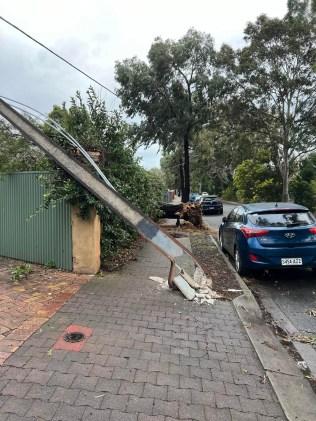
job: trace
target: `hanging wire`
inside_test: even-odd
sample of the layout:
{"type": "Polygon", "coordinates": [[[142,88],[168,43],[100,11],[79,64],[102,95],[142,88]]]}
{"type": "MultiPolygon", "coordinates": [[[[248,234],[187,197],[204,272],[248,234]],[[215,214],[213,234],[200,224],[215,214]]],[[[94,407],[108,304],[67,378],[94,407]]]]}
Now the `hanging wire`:
{"type": "Polygon", "coordinates": [[[2,16],[0,16],[0,20],[1,20],[15,29],[34,42],[39,45],[58,58],[77,71],[86,77],[113,95],[113,96],[118,97],[118,95],[113,91],[90,75],[88,74],[72,63],[67,59],[63,57],[44,44],[40,41],[34,38],[34,37],[27,33],[16,25],[6,19],[2,16]]]}
{"type": "Polygon", "coordinates": [[[96,171],[104,182],[107,185],[114,190],[116,190],[97,164],[95,162],[88,153],[76,139],[69,133],[57,122],[53,119],[47,115],[30,106],[19,101],[17,101],[2,95],[0,97],[10,102],[14,103],[33,111],[33,113],[22,108],[12,104],[13,108],[17,109],[43,122],[63,136],[73,147],[77,148],[84,157],[96,171]]]}

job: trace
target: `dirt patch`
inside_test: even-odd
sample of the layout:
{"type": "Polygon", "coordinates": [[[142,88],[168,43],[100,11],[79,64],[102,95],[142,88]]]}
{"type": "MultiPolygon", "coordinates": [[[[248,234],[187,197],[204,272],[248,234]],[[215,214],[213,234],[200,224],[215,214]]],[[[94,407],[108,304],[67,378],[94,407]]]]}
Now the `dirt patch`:
{"type": "Polygon", "coordinates": [[[213,289],[222,295],[227,299],[231,300],[242,294],[242,292],[227,291],[231,289],[240,290],[240,285],[226,264],[221,254],[213,243],[208,234],[204,232],[196,232],[190,234],[191,245],[193,254],[201,265],[207,276],[211,277],[213,281],[213,289]]]}
{"type": "Polygon", "coordinates": [[[116,255],[102,263],[102,271],[108,272],[112,272],[119,269],[130,261],[137,260],[136,256],[139,250],[143,245],[145,240],[140,237],[131,244],[129,248],[122,249],[116,253],[116,255]]]}

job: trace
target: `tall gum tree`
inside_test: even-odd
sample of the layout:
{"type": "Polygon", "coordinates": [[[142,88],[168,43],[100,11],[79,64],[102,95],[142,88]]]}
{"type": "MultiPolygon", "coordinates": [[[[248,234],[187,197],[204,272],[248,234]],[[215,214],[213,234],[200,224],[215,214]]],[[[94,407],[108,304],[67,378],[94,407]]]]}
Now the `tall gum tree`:
{"type": "Polygon", "coordinates": [[[246,46],[237,52],[235,65],[231,67],[235,75],[236,90],[234,101],[239,103],[244,114],[243,124],[275,153],[276,160],[282,179],[282,200],[289,201],[289,178],[291,166],[301,157],[316,149],[316,76],[315,72],[316,48],[314,2],[291,0],[288,3],[288,12],[283,19],[271,19],[263,15],[259,17],[255,23],[248,24],[245,31],[246,46]]]}
{"type": "Polygon", "coordinates": [[[216,63],[216,55],[211,36],[192,29],[179,41],[156,39],[149,50],[147,63],[136,58],[129,59],[116,63],[116,79],[121,86],[117,91],[122,101],[122,105],[130,117],[141,116],[141,122],[135,126],[136,139],[140,143],[146,145],[158,143],[166,152],[181,149],[181,162],[183,159],[183,185],[182,198],[183,202],[188,202],[190,191],[190,152],[193,136],[206,123],[212,119],[212,105],[221,90],[222,80],[217,72],[216,63]]]}

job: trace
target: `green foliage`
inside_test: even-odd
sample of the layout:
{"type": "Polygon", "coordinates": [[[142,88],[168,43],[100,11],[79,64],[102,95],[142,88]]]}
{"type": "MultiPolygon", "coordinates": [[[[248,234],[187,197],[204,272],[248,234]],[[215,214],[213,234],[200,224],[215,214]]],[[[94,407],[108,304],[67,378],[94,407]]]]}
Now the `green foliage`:
{"type": "Polygon", "coordinates": [[[258,17],[256,22],[248,24],[245,30],[246,47],[235,52],[226,47],[221,52],[223,66],[226,70],[226,74],[235,90],[231,95],[229,103],[230,120],[235,122],[236,130],[247,132],[251,135],[253,142],[259,142],[270,150],[274,164],[278,168],[283,185],[283,199],[288,201],[288,184],[289,178],[292,174],[293,163],[303,156],[316,148],[316,123],[313,117],[316,111],[316,99],[315,95],[316,83],[315,63],[316,59],[316,33],[315,16],[309,12],[308,1],[289,0],[289,12],[281,19],[276,18],[271,19],[264,15],[258,17]]]}
{"type": "Polygon", "coordinates": [[[21,265],[14,267],[11,271],[11,277],[12,281],[16,282],[26,278],[32,272],[32,268],[30,264],[21,264],[21,265]]]}
{"type": "MultiPolygon", "coordinates": [[[[77,138],[86,150],[97,152],[100,158],[99,166],[117,190],[133,204],[137,206],[147,215],[156,219],[160,214],[159,205],[163,195],[164,186],[161,178],[153,171],[146,171],[134,156],[135,149],[129,144],[129,127],[123,120],[120,113],[107,111],[105,103],[98,98],[93,89],[90,88],[87,93],[87,103],[85,103],[79,93],[72,99],[70,108],[55,106],[49,116],[56,120],[70,133],[77,138]]],[[[45,196],[45,205],[48,206],[52,202],[64,198],[73,204],[79,206],[81,217],[89,218],[91,207],[95,207],[101,219],[102,225],[102,257],[105,258],[115,254],[118,249],[129,245],[132,240],[136,238],[136,233],[126,223],[70,177],[61,168],[56,168],[53,174],[48,176],[46,183],[48,190],[45,196]]],[[[57,133],[48,126],[43,127],[47,135],[65,148],[69,154],[81,160],[76,150],[72,147],[57,133]]]]}
{"type": "Polygon", "coordinates": [[[229,201],[236,201],[237,199],[236,191],[233,183],[230,183],[223,191],[221,195],[222,198],[229,201]]]}
{"type": "MultiPolygon", "coordinates": [[[[116,64],[116,80],[121,84],[118,92],[122,100],[122,104],[129,116],[141,115],[142,119],[141,123],[135,128],[135,136],[137,141],[147,145],[154,142],[158,142],[166,153],[177,149],[182,156],[183,163],[184,193],[183,191],[184,201],[188,200],[190,189],[190,178],[189,169],[190,159],[189,155],[190,147],[194,133],[201,128],[203,124],[211,119],[210,103],[221,92],[223,80],[216,72],[215,60],[216,56],[211,36],[192,29],[179,41],[156,39],[149,50],[147,63],[136,58],[128,59],[116,64]]],[[[183,169],[179,165],[178,170],[183,169]]]]}
{"type": "Polygon", "coordinates": [[[303,205],[309,208],[314,211],[316,210],[316,154],[314,153],[301,162],[300,167],[298,173],[291,182],[290,187],[291,196],[295,202],[303,205]]]}
{"type": "Polygon", "coordinates": [[[21,171],[28,171],[45,170],[49,168],[49,162],[43,153],[37,148],[24,139],[5,122],[0,118],[0,173],[11,173],[21,171]]]}
{"type": "Polygon", "coordinates": [[[236,169],[233,179],[233,184],[238,201],[246,203],[249,202],[274,201],[280,201],[280,185],[277,179],[277,175],[274,169],[269,164],[253,159],[244,160],[236,169]]]}

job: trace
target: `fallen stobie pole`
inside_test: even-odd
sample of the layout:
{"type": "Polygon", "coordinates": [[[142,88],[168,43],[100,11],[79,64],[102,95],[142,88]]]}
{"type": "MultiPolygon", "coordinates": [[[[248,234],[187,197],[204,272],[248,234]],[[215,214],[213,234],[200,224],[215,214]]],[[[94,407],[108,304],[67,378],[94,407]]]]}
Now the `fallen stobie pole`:
{"type": "Polygon", "coordinates": [[[0,114],[6,119],[24,135],[28,139],[42,150],[72,177],[101,201],[138,231],[141,236],[152,243],[158,250],[170,260],[171,264],[168,280],[169,286],[172,287],[175,276],[181,276],[181,268],[176,264],[176,259],[186,253],[193,260],[196,267],[200,266],[189,251],[180,243],[161,230],[159,226],[155,223],[116,191],[101,181],[77,161],[68,155],[64,150],[45,135],[34,125],[4,101],[0,99],[0,114]]]}

